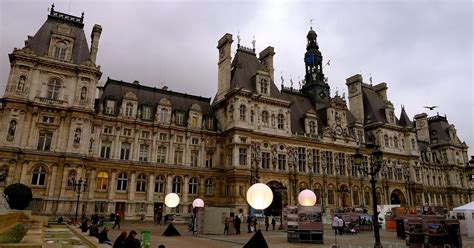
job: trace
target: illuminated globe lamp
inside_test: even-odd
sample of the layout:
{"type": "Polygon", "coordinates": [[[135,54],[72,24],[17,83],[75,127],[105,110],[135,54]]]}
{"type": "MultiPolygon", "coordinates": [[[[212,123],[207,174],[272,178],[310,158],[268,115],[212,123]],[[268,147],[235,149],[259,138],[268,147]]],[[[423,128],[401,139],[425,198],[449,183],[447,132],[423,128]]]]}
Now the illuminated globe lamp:
{"type": "Polygon", "coordinates": [[[198,198],[196,198],[193,202],[192,204],[193,208],[193,229],[192,227],[193,234],[198,233],[198,226],[197,228],[198,222],[198,208],[203,208],[204,206],[204,202],[202,199],[198,198]]]}
{"type": "MultiPolygon", "coordinates": [[[[251,186],[248,190],[246,196],[247,201],[251,207],[257,210],[263,210],[268,207],[272,203],[273,199],[273,193],[271,189],[266,184],[260,183],[256,183],[251,186]]],[[[262,233],[259,229],[248,242],[244,247],[268,247],[262,233]]]]}
{"type": "MultiPolygon", "coordinates": [[[[180,197],[175,193],[170,193],[166,195],[165,200],[165,205],[170,208],[174,208],[179,205],[180,201],[180,197]]],[[[180,236],[180,234],[177,230],[173,225],[171,221],[168,226],[165,231],[164,230],[163,236],[180,236]]]]}
{"type": "Polygon", "coordinates": [[[310,190],[306,189],[302,191],[301,191],[298,196],[298,201],[301,206],[314,206],[316,203],[317,198],[314,192],[310,190]]]}
{"type": "Polygon", "coordinates": [[[204,207],[204,201],[202,199],[198,198],[196,198],[193,202],[192,204],[193,208],[202,207],[204,207]]]}

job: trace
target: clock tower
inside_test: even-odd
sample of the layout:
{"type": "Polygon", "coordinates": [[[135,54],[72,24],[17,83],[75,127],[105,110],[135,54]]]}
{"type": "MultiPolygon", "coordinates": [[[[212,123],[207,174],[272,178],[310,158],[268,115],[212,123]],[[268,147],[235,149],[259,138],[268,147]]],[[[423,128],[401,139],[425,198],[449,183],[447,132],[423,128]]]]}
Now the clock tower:
{"type": "Polygon", "coordinates": [[[317,41],[317,35],[315,31],[311,28],[307,35],[307,46],[305,55],[304,59],[305,65],[305,81],[304,85],[301,90],[305,95],[309,96],[315,105],[317,110],[328,106],[330,98],[330,88],[325,79],[323,72],[323,58],[318,46],[317,41]]]}

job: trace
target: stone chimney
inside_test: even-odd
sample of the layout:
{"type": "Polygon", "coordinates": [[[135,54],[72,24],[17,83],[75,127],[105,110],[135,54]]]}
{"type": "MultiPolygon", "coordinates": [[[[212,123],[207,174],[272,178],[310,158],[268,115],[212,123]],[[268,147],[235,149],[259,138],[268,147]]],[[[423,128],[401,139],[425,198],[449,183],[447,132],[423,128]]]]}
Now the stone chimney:
{"type": "Polygon", "coordinates": [[[100,36],[102,31],[102,27],[100,25],[96,24],[95,24],[92,31],[91,36],[91,42],[90,57],[91,61],[95,64],[96,62],[96,58],[98,50],[100,36]]]}
{"type": "Polygon", "coordinates": [[[346,86],[347,84],[349,95],[348,93],[349,106],[350,110],[354,116],[356,120],[357,124],[358,123],[364,124],[364,109],[363,105],[362,84],[362,77],[359,73],[355,75],[346,79],[346,86]]]}
{"type": "Polygon", "coordinates": [[[430,140],[429,130],[428,123],[427,115],[426,113],[422,113],[420,114],[416,114],[414,118],[417,136],[418,140],[426,142],[429,142],[430,140]]]}
{"type": "Polygon", "coordinates": [[[231,72],[231,46],[233,41],[232,38],[232,34],[226,33],[218,42],[217,50],[219,50],[218,65],[218,90],[216,96],[216,101],[221,100],[229,89],[230,88],[231,72]]]}
{"type": "Polygon", "coordinates": [[[386,83],[384,82],[381,83],[373,86],[373,88],[374,90],[381,99],[385,102],[387,102],[387,90],[388,88],[386,83]]]}
{"type": "Polygon", "coordinates": [[[259,59],[263,64],[268,71],[270,75],[272,81],[274,81],[274,75],[273,56],[275,55],[274,48],[270,46],[259,53],[259,59]]]}

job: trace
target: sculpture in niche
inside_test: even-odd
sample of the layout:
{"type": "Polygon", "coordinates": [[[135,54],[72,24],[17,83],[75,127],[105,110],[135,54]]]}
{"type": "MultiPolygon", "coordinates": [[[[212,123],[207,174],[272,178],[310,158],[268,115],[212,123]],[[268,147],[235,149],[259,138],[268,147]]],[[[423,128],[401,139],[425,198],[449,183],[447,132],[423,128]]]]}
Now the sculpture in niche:
{"type": "Polygon", "coordinates": [[[80,100],[85,100],[87,95],[87,87],[82,87],[80,96],[80,100]]]}
{"type": "Polygon", "coordinates": [[[16,129],[16,121],[14,120],[13,119],[10,123],[8,131],[7,140],[8,141],[13,141],[16,129]]]}
{"type": "Polygon", "coordinates": [[[20,76],[20,77],[17,87],[17,91],[24,91],[25,84],[26,78],[25,76],[20,76]]]}
{"type": "Polygon", "coordinates": [[[8,169],[5,167],[4,167],[0,169],[0,185],[5,185],[6,180],[8,175],[8,169]]]}
{"type": "Polygon", "coordinates": [[[77,146],[80,144],[81,133],[81,129],[77,128],[79,129],[76,129],[74,137],[74,145],[77,146]]]}

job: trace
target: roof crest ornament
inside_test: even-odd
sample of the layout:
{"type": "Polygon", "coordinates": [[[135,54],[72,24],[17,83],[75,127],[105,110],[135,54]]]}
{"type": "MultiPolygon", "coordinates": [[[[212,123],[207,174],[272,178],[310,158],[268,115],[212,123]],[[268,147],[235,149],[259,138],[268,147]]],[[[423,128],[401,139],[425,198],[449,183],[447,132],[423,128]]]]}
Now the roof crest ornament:
{"type": "Polygon", "coordinates": [[[313,19],[310,19],[310,30],[312,30],[313,23],[313,19]]]}
{"type": "Polygon", "coordinates": [[[237,46],[239,49],[240,45],[241,37],[240,36],[240,32],[238,29],[237,39],[238,41],[237,46]]]}
{"type": "Polygon", "coordinates": [[[252,43],[253,47],[253,51],[255,52],[255,45],[256,43],[255,36],[254,34],[252,43]]]}
{"type": "Polygon", "coordinates": [[[281,87],[283,90],[284,84],[283,71],[281,71],[281,87]]]}

